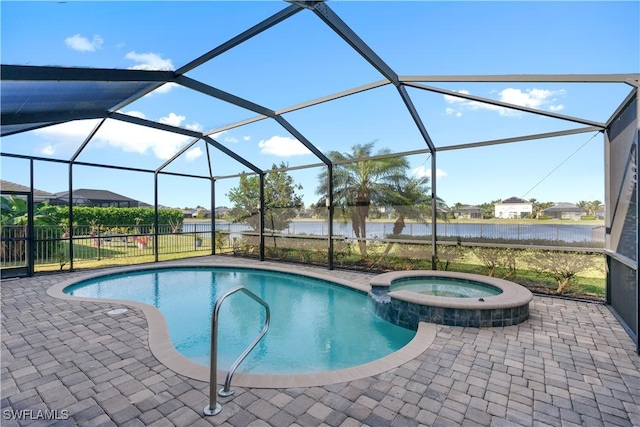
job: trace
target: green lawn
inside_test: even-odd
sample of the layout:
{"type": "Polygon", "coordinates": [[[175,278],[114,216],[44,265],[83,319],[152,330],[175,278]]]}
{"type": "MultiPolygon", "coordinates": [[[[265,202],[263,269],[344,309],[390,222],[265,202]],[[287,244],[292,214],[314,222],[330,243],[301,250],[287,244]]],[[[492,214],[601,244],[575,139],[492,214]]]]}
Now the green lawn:
{"type": "MultiPolygon", "coordinates": [[[[155,258],[155,252],[152,243],[144,248],[139,247],[130,237],[127,241],[113,239],[109,242],[103,239],[98,247],[97,240],[92,238],[75,239],[73,248],[74,254],[74,268],[96,268],[117,265],[126,265],[153,262],[155,258]]],[[[203,238],[201,246],[197,247],[194,235],[171,234],[159,236],[159,260],[168,260],[207,255],[211,255],[211,239],[203,238]]],[[[51,260],[40,262],[36,261],[35,272],[46,271],[64,270],[70,268],[69,260],[69,245],[68,241],[62,241],[60,251],[65,255],[64,264],[61,269],[61,263],[51,260]]]]}

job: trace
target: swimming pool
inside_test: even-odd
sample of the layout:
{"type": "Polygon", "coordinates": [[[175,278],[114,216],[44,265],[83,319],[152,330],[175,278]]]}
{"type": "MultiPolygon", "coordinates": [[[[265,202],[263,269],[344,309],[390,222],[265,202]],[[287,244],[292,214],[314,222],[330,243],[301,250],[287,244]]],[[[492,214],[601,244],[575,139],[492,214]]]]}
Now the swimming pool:
{"type": "MultiPolygon", "coordinates": [[[[294,274],[259,269],[216,267],[182,268],[167,268],[125,272],[84,280],[64,288],[65,294],[80,298],[133,301],[151,305],[160,311],[167,322],[171,343],[180,353],[197,364],[208,365],[209,357],[211,315],[217,296],[234,286],[243,285],[267,302],[271,309],[271,325],[268,333],[240,366],[238,372],[257,374],[297,374],[339,370],[367,363],[384,357],[400,349],[413,339],[415,331],[399,327],[376,316],[369,307],[367,295],[325,280],[294,274]]],[[[236,294],[223,303],[220,315],[218,367],[226,370],[260,330],[264,319],[263,309],[244,294],[236,294]]]]}

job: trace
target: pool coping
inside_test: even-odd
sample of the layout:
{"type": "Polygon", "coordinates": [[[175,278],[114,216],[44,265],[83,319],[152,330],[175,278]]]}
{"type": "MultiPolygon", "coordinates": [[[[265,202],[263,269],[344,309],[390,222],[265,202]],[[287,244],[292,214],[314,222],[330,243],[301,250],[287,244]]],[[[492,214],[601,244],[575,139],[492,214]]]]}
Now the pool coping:
{"type": "Polygon", "coordinates": [[[422,305],[431,305],[444,308],[479,310],[490,308],[495,309],[513,308],[527,304],[532,301],[533,295],[528,289],[515,283],[499,278],[468,273],[461,273],[446,271],[417,270],[398,271],[381,274],[370,279],[370,287],[389,287],[396,280],[413,277],[436,276],[440,277],[465,279],[481,282],[499,288],[503,293],[496,295],[483,297],[481,302],[479,298],[459,298],[427,295],[405,290],[393,291],[388,292],[388,296],[395,299],[422,305]]]}
{"type": "MultiPolygon", "coordinates": [[[[141,310],[146,318],[148,325],[149,348],[154,356],[168,368],[179,374],[205,382],[210,382],[210,368],[197,364],[187,358],[177,351],[171,342],[167,324],[161,312],[151,305],[132,301],[112,299],[101,299],[73,296],[63,293],[63,289],[81,281],[120,273],[162,269],[175,267],[182,268],[239,268],[292,273],[291,268],[239,263],[216,263],[212,265],[180,262],[180,264],[131,266],[114,268],[85,274],[61,282],[47,289],[47,294],[52,297],[69,301],[111,304],[118,304],[141,310]]],[[[242,387],[261,388],[282,388],[320,386],[360,379],[376,375],[397,367],[414,359],[421,354],[432,344],[436,334],[436,325],[421,322],[413,339],[399,350],[379,359],[364,364],[338,370],[305,374],[281,375],[265,375],[236,372],[231,385],[242,387]]],[[[367,294],[370,290],[370,286],[356,283],[326,274],[298,270],[297,274],[326,281],[367,294]]],[[[223,384],[227,372],[222,370],[217,370],[217,384],[223,384]]]]}

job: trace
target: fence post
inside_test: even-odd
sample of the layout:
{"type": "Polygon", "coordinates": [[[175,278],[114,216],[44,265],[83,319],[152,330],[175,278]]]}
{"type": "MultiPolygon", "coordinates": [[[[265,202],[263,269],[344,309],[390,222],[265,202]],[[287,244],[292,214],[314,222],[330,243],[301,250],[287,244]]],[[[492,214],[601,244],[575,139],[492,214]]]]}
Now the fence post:
{"type": "Polygon", "coordinates": [[[101,233],[100,226],[98,226],[97,235],[97,260],[100,261],[101,259],[101,233]]]}

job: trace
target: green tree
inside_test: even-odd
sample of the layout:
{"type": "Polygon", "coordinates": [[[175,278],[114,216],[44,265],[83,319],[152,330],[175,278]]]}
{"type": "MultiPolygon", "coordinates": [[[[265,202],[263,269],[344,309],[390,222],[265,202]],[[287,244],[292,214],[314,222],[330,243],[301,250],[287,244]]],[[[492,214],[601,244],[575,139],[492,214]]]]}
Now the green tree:
{"type": "MultiPolygon", "coordinates": [[[[429,177],[411,177],[403,176],[383,187],[382,190],[383,196],[387,203],[394,207],[397,217],[393,227],[392,238],[401,234],[405,226],[405,219],[409,218],[420,219],[424,219],[431,216],[431,205],[430,188],[428,185],[429,177]]],[[[393,242],[389,242],[386,247],[384,252],[374,264],[376,264],[389,254],[394,244],[393,242]]],[[[444,205],[443,201],[438,198],[438,205],[444,205]]]]}
{"type": "Polygon", "coordinates": [[[604,207],[603,203],[599,200],[595,200],[590,202],[587,205],[587,209],[590,215],[596,216],[598,211],[604,207]]]}
{"type": "MultiPolygon", "coordinates": [[[[265,228],[275,231],[281,231],[288,227],[292,219],[296,217],[298,209],[302,207],[302,200],[300,195],[296,194],[296,190],[301,190],[302,186],[294,183],[294,179],[285,172],[286,165],[283,161],[280,166],[272,165],[273,170],[265,175],[264,185],[265,228]]],[[[259,202],[260,186],[259,176],[247,176],[243,174],[237,187],[233,187],[227,195],[233,206],[229,212],[229,218],[234,222],[244,222],[255,230],[259,229],[259,217],[257,207],[259,202]]]]}
{"type": "Polygon", "coordinates": [[[492,201],[488,203],[484,203],[477,206],[482,209],[482,215],[483,219],[489,219],[494,218],[495,214],[495,204],[500,202],[502,201],[501,199],[497,199],[492,201]]]}
{"type": "Polygon", "coordinates": [[[583,200],[579,201],[576,204],[577,207],[584,210],[588,215],[589,211],[589,208],[590,202],[583,200]]]}
{"type": "Polygon", "coordinates": [[[534,219],[539,217],[542,211],[543,210],[548,208],[554,205],[554,203],[552,202],[540,202],[536,200],[538,199],[532,198],[528,201],[532,203],[532,213],[530,216],[530,218],[534,219]]]}
{"type": "MultiPolygon", "coordinates": [[[[406,179],[406,173],[409,167],[408,161],[403,157],[387,157],[379,159],[368,159],[373,156],[386,155],[392,152],[388,149],[382,149],[373,154],[375,142],[371,142],[363,145],[357,144],[352,147],[350,153],[342,153],[335,151],[327,152],[327,157],[333,162],[338,163],[333,170],[334,205],[341,209],[344,217],[352,221],[352,228],[358,240],[361,256],[367,259],[366,232],[366,218],[368,217],[371,204],[385,205],[389,203],[388,197],[394,184],[406,179]]],[[[328,188],[328,174],[325,170],[319,177],[319,185],[315,193],[326,196],[328,188]]]]}

